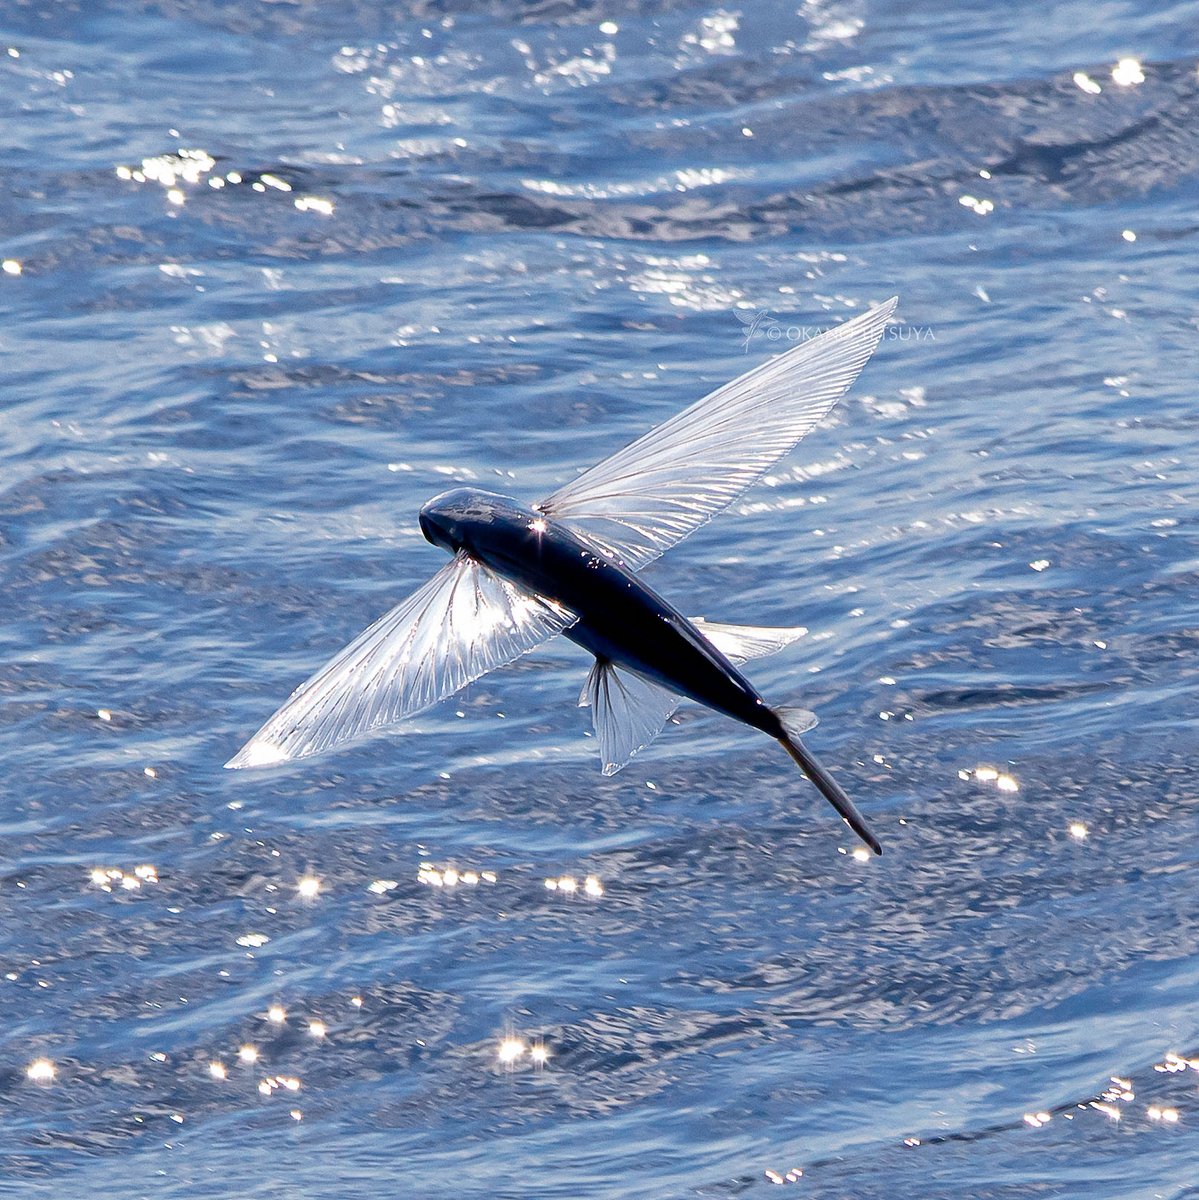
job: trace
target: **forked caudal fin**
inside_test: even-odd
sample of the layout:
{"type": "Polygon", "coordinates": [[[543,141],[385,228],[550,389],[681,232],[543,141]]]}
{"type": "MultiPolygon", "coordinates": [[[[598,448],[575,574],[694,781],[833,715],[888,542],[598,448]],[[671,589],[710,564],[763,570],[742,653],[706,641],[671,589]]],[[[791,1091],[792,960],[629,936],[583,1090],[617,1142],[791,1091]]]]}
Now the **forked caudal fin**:
{"type": "Polygon", "coordinates": [[[812,782],[833,806],[857,836],[877,855],[883,854],[881,845],[854,804],[836,781],[804,747],[798,736],[812,728],[811,714],[803,710],[782,708],[776,711],[785,732],[779,741],[812,782]]]}

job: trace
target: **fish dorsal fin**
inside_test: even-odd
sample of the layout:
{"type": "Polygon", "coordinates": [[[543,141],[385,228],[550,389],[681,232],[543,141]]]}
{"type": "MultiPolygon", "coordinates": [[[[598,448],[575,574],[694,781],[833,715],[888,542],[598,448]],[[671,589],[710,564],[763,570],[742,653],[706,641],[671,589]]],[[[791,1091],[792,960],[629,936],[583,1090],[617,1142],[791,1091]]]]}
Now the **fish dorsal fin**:
{"type": "Polygon", "coordinates": [[[733,663],[737,664],[773,654],[805,635],[809,631],[804,627],[756,627],[725,624],[708,621],[701,617],[691,618],[693,624],[704,637],[733,663]]]}
{"type": "Polygon", "coordinates": [[[608,776],[615,774],[656,737],[680,703],[680,697],[657,684],[625,668],[618,668],[610,661],[596,658],[580,696],[580,708],[590,704],[594,731],[599,743],[603,775],[608,776]]]}

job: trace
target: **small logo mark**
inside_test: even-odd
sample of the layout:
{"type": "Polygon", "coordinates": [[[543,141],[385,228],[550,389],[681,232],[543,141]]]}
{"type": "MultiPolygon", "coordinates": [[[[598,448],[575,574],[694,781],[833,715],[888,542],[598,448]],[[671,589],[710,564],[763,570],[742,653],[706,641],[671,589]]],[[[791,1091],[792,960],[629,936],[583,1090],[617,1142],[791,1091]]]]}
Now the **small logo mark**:
{"type": "Polygon", "coordinates": [[[756,308],[750,314],[741,309],[735,309],[734,314],[739,322],[746,328],[743,343],[743,352],[748,352],[749,346],[752,339],[764,326],[772,326],[777,327],[777,322],[766,309],[756,308]]]}

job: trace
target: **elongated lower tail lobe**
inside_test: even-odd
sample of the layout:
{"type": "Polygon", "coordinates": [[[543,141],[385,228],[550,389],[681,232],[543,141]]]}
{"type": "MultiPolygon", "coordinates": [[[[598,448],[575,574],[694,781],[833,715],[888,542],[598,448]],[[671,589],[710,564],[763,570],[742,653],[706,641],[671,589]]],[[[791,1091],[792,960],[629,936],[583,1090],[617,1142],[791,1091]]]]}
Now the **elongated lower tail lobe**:
{"type": "Polygon", "coordinates": [[[788,733],[784,730],[783,735],[778,739],[811,781],[833,806],[858,837],[877,855],[883,854],[881,844],[870,830],[857,808],[837,782],[805,748],[799,738],[788,733]]]}

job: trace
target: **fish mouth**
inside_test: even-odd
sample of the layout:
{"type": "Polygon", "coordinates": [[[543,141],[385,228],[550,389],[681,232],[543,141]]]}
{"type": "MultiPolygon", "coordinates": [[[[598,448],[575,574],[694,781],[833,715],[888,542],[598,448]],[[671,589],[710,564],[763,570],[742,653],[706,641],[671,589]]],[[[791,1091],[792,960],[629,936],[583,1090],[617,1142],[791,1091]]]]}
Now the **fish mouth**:
{"type": "Polygon", "coordinates": [[[423,508],[419,515],[419,523],[421,531],[427,541],[434,545],[453,552],[455,549],[448,529],[444,526],[431,514],[423,508]]]}
{"type": "Polygon", "coordinates": [[[418,518],[421,531],[426,540],[433,544],[437,544],[437,538],[434,525],[431,519],[426,512],[421,511],[418,518]]]}

